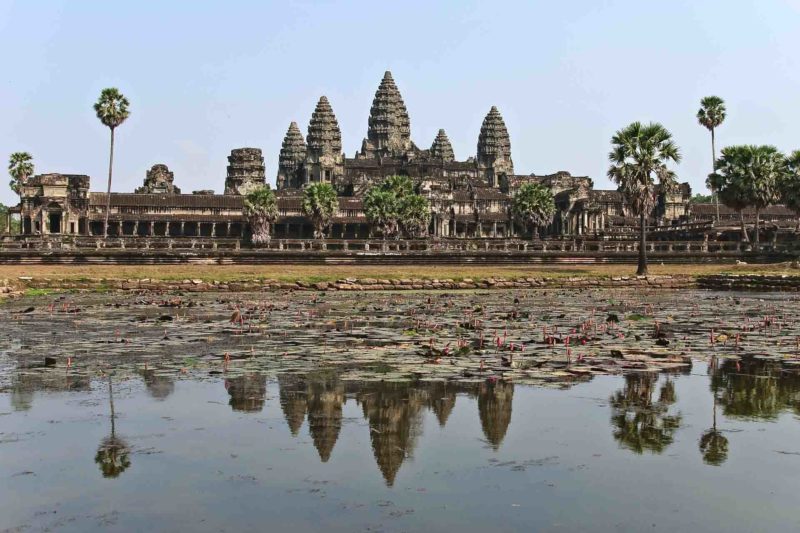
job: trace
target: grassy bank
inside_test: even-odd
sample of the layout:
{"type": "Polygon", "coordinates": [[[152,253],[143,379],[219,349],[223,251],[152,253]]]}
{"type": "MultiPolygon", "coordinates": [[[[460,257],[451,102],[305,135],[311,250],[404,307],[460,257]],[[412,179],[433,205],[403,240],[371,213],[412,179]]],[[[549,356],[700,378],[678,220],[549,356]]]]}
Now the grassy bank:
{"type": "MultiPolygon", "coordinates": [[[[429,279],[451,279],[458,281],[468,278],[476,280],[495,278],[513,279],[531,277],[573,277],[604,278],[618,276],[631,276],[635,274],[635,266],[629,265],[566,266],[542,265],[528,267],[514,266],[357,266],[311,265],[208,265],[76,266],[43,265],[19,267],[0,265],[0,280],[7,279],[13,284],[22,276],[79,281],[109,279],[148,279],[165,281],[191,279],[222,282],[270,279],[289,282],[302,281],[311,283],[349,278],[401,279],[406,278],[429,279]]],[[[777,274],[800,275],[800,271],[793,269],[789,263],[763,265],[727,265],[711,264],[683,265],[652,265],[649,272],[654,275],[686,275],[695,276],[721,274],[777,274]]]]}

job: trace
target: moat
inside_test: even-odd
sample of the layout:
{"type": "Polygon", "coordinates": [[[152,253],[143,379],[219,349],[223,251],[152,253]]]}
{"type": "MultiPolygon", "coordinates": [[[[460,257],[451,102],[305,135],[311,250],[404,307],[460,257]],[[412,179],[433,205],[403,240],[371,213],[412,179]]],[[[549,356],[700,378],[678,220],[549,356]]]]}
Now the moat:
{"type": "Polygon", "coordinates": [[[796,530],[800,522],[793,510],[800,464],[800,329],[796,294],[653,290],[497,290],[478,291],[339,294],[303,292],[245,293],[47,294],[3,302],[0,312],[0,498],[6,503],[0,530],[309,530],[354,531],[462,530],[705,531],[796,530]]]}

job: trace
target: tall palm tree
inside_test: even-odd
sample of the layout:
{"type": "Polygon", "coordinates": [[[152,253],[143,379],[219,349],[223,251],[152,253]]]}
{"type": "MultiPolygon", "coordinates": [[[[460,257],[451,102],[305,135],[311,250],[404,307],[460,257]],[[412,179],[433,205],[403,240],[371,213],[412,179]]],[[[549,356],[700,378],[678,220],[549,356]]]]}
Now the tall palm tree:
{"type": "Polygon", "coordinates": [[[552,192],[549,188],[537,183],[527,183],[522,185],[514,197],[512,203],[512,214],[523,223],[532,228],[532,239],[539,239],[539,234],[538,229],[552,222],[553,216],[555,212],[555,204],[552,192]]]}
{"type": "Polygon", "coordinates": [[[431,208],[429,200],[420,194],[412,194],[398,199],[399,225],[409,238],[420,238],[425,236],[428,231],[431,219],[431,208]]]}
{"type": "Polygon", "coordinates": [[[336,191],[331,184],[319,182],[309,185],[304,191],[301,207],[304,215],[310,218],[314,227],[314,238],[323,239],[325,236],[324,232],[328,227],[333,216],[336,212],[338,208],[338,200],[336,191]]]}
{"type": "Polygon", "coordinates": [[[787,169],[779,185],[781,196],[781,201],[789,208],[795,211],[798,217],[796,232],[800,232],[800,150],[796,150],[787,157],[787,169]]]}
{"type": "Polygon", "coordinates": [[[671,162],[678,163],[681,159],[680,151],[672,139],[671,133],[658,123],[643,124],[639,122],[635,122],[616,133],[612,138],[612,149],[609,155],[609,160],[612,164],[608,171],[608,177],[617,184],[632,212],[640,218],[640,232],[639,255],[637,275],[647,275],[646,237],[647,219],[655,204],[657,177],[661,192],[667,192],[676,186],[676,174],[666,166],[671,162]]]}
{"type": "Polygon", "coordinates": [[[130,465],[130,449],[127,443],[116,434],[115,421],[116,415],[114,407],[112,380],[111,375],[108,376],[108,387],[110,411],[111,432],[109,436],[103,439],[95,455],[95,462],[99,467],[104,478],[116,478],[126,470],[130,465]]]}
{"type": "MultiPolygon", "coordinates": [[[[715,129],[720,126],[726,117],[726,107],[723,99],[716,96],[706,96],[701,101],[701,106],[697,113],[698,122],[709,130],[711,134],[712,158],[712,173],[715,170],[714,165],[716,161],[715,140],[715,129]]],[[[719,199],[716,192],[712,186],[712,192],[716,208],[716,220],[719,221],[719,199]]],[[[710,181],[706,184],[710,186],[710,181]]]]}
{"type": "Polygon", "coordinates": [[[107,238],[108,232],[108,222],[110,209],[113,160],[114,150],[114,139],[115,129],[121,125],[130,115],[129,109],[129,100],[116,88],[106,88],[101,91],[99,99],[94,105],[94,109],[99,120],[110,129],[110,152],[106,206],[103,233],[105,238],[107,238]]]}
{"type": "Polygon", "coordinates": [[[249,222],[251,230],[251,240],[254,245],[265,244],[270,241],[270,226],[277,219],[278,213],[276,197],[274,192],[267,186],[262,186],[253,190],[247,194],[244,200],[243,211],[249,222]]]}
{"type": "Polygon", "coordinates": [[[373,227],[379,229],[384,240],[397,235],[400,215],[399,211],[400,207],[398,199],[394,192],[388,190],[384,190],[380,187],[372,187],[367,192],[363,201],[365,215],[367,219],[373,227]]]}
{"type": "Polygon", "coordinates": [[[786,159],[774,146],[739,145],[724,148],[719,159],[715,163],[716,171],[708,178],[719,193],[721,200],[732,208],[739,210],[743,228],[745,232],[742,210],[747,206],[755,207],[754,247],[759,248],[760,211],[779,200],[779,184],[783,181],[787,171],[786,159]]]}
{"type": "Polygon", "coordinates": [[[26,152],[13,152],[9,158],[8,170],[12,179],[9,183],[10,189],[18,195],[21,209],[22,199],[22,188],[26,183],[29,177],[34,174],[34,168],[33,159],[30,153],[26,152]]]}

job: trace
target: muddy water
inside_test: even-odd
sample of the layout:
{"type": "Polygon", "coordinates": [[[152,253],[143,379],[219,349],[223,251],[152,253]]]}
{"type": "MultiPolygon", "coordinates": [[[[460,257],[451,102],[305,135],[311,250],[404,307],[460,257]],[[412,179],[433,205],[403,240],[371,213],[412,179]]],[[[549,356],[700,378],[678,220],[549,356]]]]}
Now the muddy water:
{"type": "Polygon", "coordinates": [[[314,302],[309,295],[283,295],[268,304],[252,298],[224,302],[213,297],[168,296],[159,300],[98,296],[40,297],[3,305],[0,355],[0,530],[177,530],[410,531],[556,530],[567,531],[794,531],[800,526],[795,499],[800,485],[800,376],[795,370],[796,300],[778,295],[579,293],[569,294],[497,293],[493,295],[407,295],[401,299],[356,301],[340,297],[314,302]],[[587,342],[568,345],[583,356],[567,359],[565,346],[542,338],[541,327],[565,330],[572,322],[587,342]],[[475,346],[462,355],[428,353],[431,331],[441,350],[448,337],[474,343],[482,330],[494,347],[475,346]],[[579,329],[593,315],[602,317],[607,330],[579,329]],[[506,348],[512,337],[527,348],[516,353],[506,348]],[[490,332],[495,329],[507,335],[500,348],[490,332]],[[484,322],[461,328],[465,316],[484,322]],[[612,312],[619,316],[612,328],[605,320],[612,312]],[[606,356],[612,348],[622,351],[622,358],[606,356]],[[346,326],[361,313],[363,323],[346,326]],[[246,317],[231,323],[233,311],[246,317]]]}

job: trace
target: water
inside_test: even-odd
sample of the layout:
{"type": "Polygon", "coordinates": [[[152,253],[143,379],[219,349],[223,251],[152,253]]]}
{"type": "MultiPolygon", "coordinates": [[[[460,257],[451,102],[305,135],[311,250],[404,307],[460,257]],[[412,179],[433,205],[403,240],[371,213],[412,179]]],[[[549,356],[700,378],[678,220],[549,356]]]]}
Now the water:
{"type": "Polygon", "coordinates": [[[774,362],[747,358],[694,364],[690,371],[673,374],[648,373],[598,377],[558,389],[514,384],[500,380],[453,383],[415,381],[393,382],[343,381],[336,371],[284,374],[275,379],[259,373],[201,378],[144,372],[136,378],[103,375],[42,381],[32,374],[19,374],[0,400],[0,529],[84,531],[102,530],[290,531],[531,531],[796,531],[800,525],[795,501],[800,484],[800,378],[774,362]]]}

